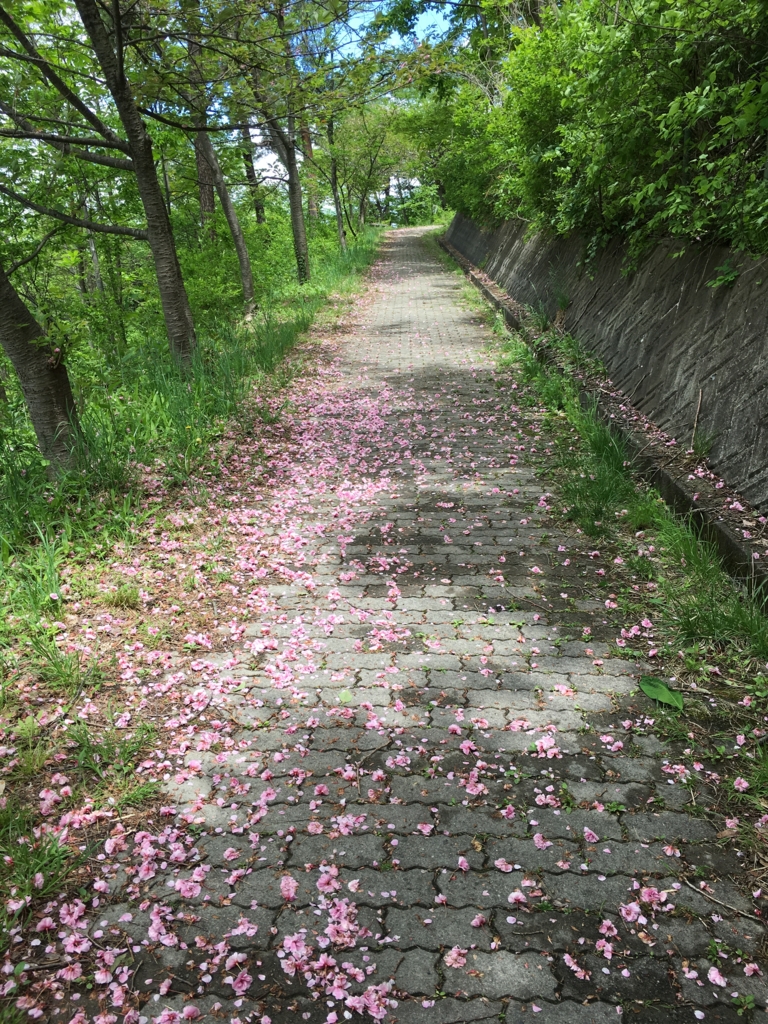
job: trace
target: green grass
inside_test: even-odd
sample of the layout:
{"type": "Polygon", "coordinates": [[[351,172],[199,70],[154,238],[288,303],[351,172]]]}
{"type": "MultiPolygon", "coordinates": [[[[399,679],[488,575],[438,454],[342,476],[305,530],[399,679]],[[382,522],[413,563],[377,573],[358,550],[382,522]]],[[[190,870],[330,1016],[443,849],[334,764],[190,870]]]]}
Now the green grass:
{"type": "Polygon", "coordinates": [[[734,585],[723,569],[714,545],[701,538],[686,521],[669,517],[661,523],[657,535],[659,544],[668,559],[678,570],[676,586],[665,587],[665,594],[675,620],[677,636],[682,644],[711,644],[718,648],[733,646],[760,659],[768,658],[768,621],[764,606],[758,597],[748,595],[734,585]]]}
{"type": "Polygon", "coordinates": [[[702,537],[688,517],[677,515],[666,505],[656,491],[642,483],[634,473],[631,459],[621,437],[600,420],[595,406],[579,403],[578,386],[567,368],[583,368],[589,359],[580,355],[576,341],[550,332],[545,336],[549,346],[561,356],[565,369],[539,361],[534,350],[519,337],[504,337],[502,358],[507,365],[517,365],[529,389],[527,402],[545,408],[553,426],[563,419],[571,429],[556,435],[555,456],[559,491],[567,508],[566,516],[590,538],[616,541],[629,530],[648,533],[644,542],[653,543],[657,554],[652,560],[638,555],[636,549],[625,552],[629,566],[644,580],[658,579],[671,632],[677,645],[704,643],[719,649],[729,647],[760,660],[768,657],[768,623],[761,600],[747,594],[727,575],[714,545],[702,537]]]}
{"type": "MultiPolygon", "coordinates": [[[[67,710],[82,693],[92,693],[101,683],[101,670],[91,661],[56,645],[53,622],[66,614],[66,601],[82,597],[94,584],[77,580],[77,568],[85,559],[104,558],[117,541],[125,553],[138,538],[143,521],[159,509],[146,504],[141,482],[141,466],[150,468],[168,491],[182,484],[204,501],[219,460],[226,460],[230,435],[243,437],[262,424],[277,421],[286,405],[281,393],[299,367],[284,358],[316,318],[333,322],[335,305],[349,302],[378,249],[378,233],[368,232],[344,255],[327,252],[322,263],[316,262],[311,285],[288,284],[260,295],[260,308],[250,321],[239,324],[207,322],[190,373],[181,373],[168,357],[166,343],[145,338],[111,362],[91,357],[103,377],[96,379],[92,366],[74,469],[54,483],[48,479],[18,395],[0,413],[0,714],[17,758],[8,783],[20,794],[31,793],[29,807],[9,795],[0,816],[0,948],[8,942],[8,928],[26,913],[27,897],[34,901],[62,891],[77,858],[44,832],[32,832],[39,819],[36,794],[44,786],[55,754],[73,789],[61,811],[91,798],[97,807],[108,805],[116,812],[141,807],[158,794],[159,784],[135,777],[136,764],[155,738],[154,727],[145,723],[128,731],[111,726],[98,730],[78,719],[64,728],[29,713],[28,692],[19,690],[18,679],[31,675],[34,694],[59,697],[67,710]],[[23,902],[15,911],[4,910],[8,899],[23,902]]],[[[102,597],[103,603],[122,611],[142,607],[138,587],[125,583],[102,597]]],[[[0,1009],[3,1024],[15,1024],[18,1014],[6,1005],[0,1009]]],[[[77,387],[78,365],[70,363],[77,387]]]]}
{"type": "MultiPolygon", "coordinates": [[[[19,395],[10,384],[9,405],[0,411],[0,565],[22,561],[30,547],[43,548],[60,536],[83,543],[99,533],[103,544],[131,537],[141,521],[138,466],[155,467],[168,486],[184,483],[203,466],[211,469],[210,451],[234,425],[247,432],[258,422],[270,422],[279,416],[279,403],[261,406],[253,400],[253,387],[258,381],[274,394],[291,379],[283,358],[308,328],[332,294],[350,294],[373,259],[378,247],[378,233],[366,232],[344,254],[326,250],[309,284],[286,283],[262,295],[258,310],[245,322],[205,321],[190,372],[182,371],[171,358],[164,337],[143,337],[117,358],[96,356],[89,350],[69,361],[76,392],[83,396],[80,433],[72,470],[54,483],[49,480],[19,395]]],[[[26,600],[42,609],[58,585],[54,559],[47,574],[28,573],[36,590],[26,600]]]]}
{"type": "Polygon", "coordinates": [[[155,734],[154,726],[145,724],[141,725],[127,735],[115,728],[106,729],[99,737],[95,737],[90,726],[83,722],[76,722],[68,728],[67,738],[74,747],[71,752],[81,773],[91,773],[103,781],[109,779],[123,779],[134,773],[135,761],[142,749],[149,745],[155,734]]]}
{"type": "Polygon", "coordinates": [[[137,587],[125,584],[118,587],[116,591],[108,595],[105,599],[105,603],[112,607],[120,609],[135,609],[141,606],[139,591],[137,587]]]}
{"type": "Polygon", "coordinates": [[[154,798],[160,791],[160,783],[148,781],[127,787],[116,796],[111,798],[113,809],[118,812],[127,807],[139,808],[148,801],[154,798]]]}
{"type": "Polygon", "coordinates": [[[0,1024],[25,1024],[28,1018],[25,1013],[9,1003],[0,1004],[0,1024]]]}
{"type": "Polygon", "coordinates": [[[0,812],[0,892],[3,898],[0,904],[0,950],[8,943],[7,929],[26,912],[27,900],[50,897],[60,891],[73,865],[72,852],[55,838],[44,832],[37,836],[34,831],[35,819],[33,812],[9,798],[0,812]],[[6,907],[9,899],[23,904],[16,909],[6,907]]]}
{"type": "Polygon", "coordinates": [[[15,777],[23,779],[36,777],[43,769],[46,763],[54,752],[51,744],[47,738],[41,736],[41,731],[38,721],[32,716],[28,716],[17,725],[14,731],[14,739],[18,764],[14,772],[15,777]]]}
{"type": "MultiPolygon", "coordinates": [[[[7,945],[9,928],[26,913],[30,902],[59,893],[66,885],[71,871],[77,861],[72,850],[39,828],[39,817],[35,808],[9,796],[4,807],[0,808],[0,951],[7,945]],[[17,905],[6,906],[9,900],[16,901],[17,905]]],[[[111,727],[96,735],[88,723],[77,721],[70,725],[60,746],[67,753],[67,763],[61,766],[72,780],[75,802],[89,796],[98,807],[107,804],[117,813],[127,807],[139,808],[158,793],[159,785],[153,782],[134,782],[136,764],[141,754],[154,740],[155,728],[145,723],[128,733],[111,727]]],[[[18,762],[11,781],[13,785],[30,780],[35,790],[39,789],[39,777],[56,750],[33,716],[28,716],[15,726],[14,737],[18,762]]]]}
{"type": "Polygon", "coordinates": [[[84,668],[77,652],[63,652],[50,637],[42,635],[34,635],[29,642],[35,656],[35,662],[39,676],[53,691],[63,693],[73,701],[82,690],[87,679],[93,684],[95,680],[95,671],[84,668]]]}

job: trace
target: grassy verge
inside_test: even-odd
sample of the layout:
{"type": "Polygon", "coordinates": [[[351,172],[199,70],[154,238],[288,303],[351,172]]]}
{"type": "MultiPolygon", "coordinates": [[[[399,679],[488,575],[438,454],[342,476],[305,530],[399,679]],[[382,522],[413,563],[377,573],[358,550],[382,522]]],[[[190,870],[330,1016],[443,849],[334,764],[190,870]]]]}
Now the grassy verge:
{"type": "MultiPolygon", "coordinates": [[[[215,479],[234,437],[252,432],[259,423],[276,420],[282,405],[280,394],[301,364],[284,358],[311,324],[353,293],[378,250],[378,232],[369,232],[342,254],[337,254],[318,267],[312,282],[303,286],[291,283],[266,298],[253,317],[235,327],[226,325],[201,337],[191,374],[181,373],[163,345],[145,345],[108,372],[98,387],[92,384],[81,419],[83,432],[74,470],[55,482],[48,479],[21,402],[16,400],[0,411],[0,605],[36,617],[53,614],[72,586],[68,576],[80,558],[97,555],[115,543],[129,544],[149,512],[147,501],[187,483],[204,468],[207,481],[215,479]]],[[[116,606],[136,604],[139,594],[128,585],[115,598],[116,606]]]]}
{"type": "Polygon", "coordinates": [[[207,504],[236,444],[257,464],[260,457],[255,425],[280,418],[286,385],[301,367],[301,358],[283,358],[312,323],[331,327],[348,308],[378,248],[378,235],[370,234],[346,255],[319,268],[311,286],[289,288],[234,332],[204,339],[192,376],[182,379],[158,352],[147,356],[145,377],[122,383],[88,413],[87,475],[73,474],[53,486],[42,474],[15,472],[19,465],[5,465],[0,486],[0,521],[4,530],[0,578],[0,747],[4,755],[0,779],[0,947],[15,941],[31,905],[66,890],[93,894],[94,879],[87,855],[119,822],[144,817],[159,799],[159,783],[146,779],[139,767],[161,744],[154,707],[136,718],[118,712],[122,686],[135,688],[159,673],[163,649],[183,646],[178,634],[193,629],[189,615],[182,626],[159,613],[130,577],[132,558],[140,553],[153,568],[165,570],[192,599],[198,586],[194,570],[210,565],[213,578],[226,586],[227,573],[217,571],[217,553],[194,534],[192,519],[180,511],[185,494],[190,504],[207,504]],[[184,574],[173,553],[156,560],[156,534],[168,550],[206,548],[184,574]],[[141,526],[150,519],[154,533],[148,545],[141,526]],[[124,672],[133,651],[141,666],[124,672]]]}
{"type": "Polygon", "coordinates": [[[549,454],[537,462],[537,470],[549,478],[556,497],[551,514],[576,526],[602,568],[594,583],[604,604],[623,617],[626,624],[612,646],[612,654],[652,665],[643,687],[660,698],[654,709],[654,731],[671,741],[670,756],[681,762],[673,766],[677,779],[689,785],[694,798],[719,816],[721,841],[735,844],[750,857],[751,883],[758,887],[768,880],[768,617],[760,596],[751,596],[726,573],[715,548],[700,536],[689,520],[672,512],[656,491],[634,473],[630,457],[621,439],[599,420],[595,409],[581,406],[576,378],[585,372],[599,376],[602,368],[571,338],[556,329],[533,310],[518,332],[509,333],[500,315],[493,312],[470,284],[464,294],[474,310],[481,311],[495,332],[499,366],[510,373],[505,396],[510,405],[527,406],[543,427],[549,454]],[[555,365],[536,358],[538,345],[555,355],[555,365]]]}
{"type": "Polygon", "coordinates": [[[285,382],[286,365],[282,359],[315,318],[331,294],[348,292],[372,261],[378,246],[378,232],[370,231],[356,240],[346,253],[328,253],[309,284],[299,286],[292,281],[262,297],[256,313],[242,321],[211,323],[201,331],[191,373],[181,372],[170,356],[164,339],[146,338],[118,356],[81,346],[70,365],[80,408],[82,435],[72,471],[53,484],[48,478],[18,390],[9,385],[9,402],[0,407],[0,558],[5,565],[17,552],[39,542],[41,533],[84,539],[99,531],[118,536],[129,532],[135,521],[137,504],[148,477],[157,486],[180,484],[209,460],[209,450],[235,425],[241,430],[275,415],[274,403],[253,401],[254,384],[269,385],[276,392],[285,382]]]}

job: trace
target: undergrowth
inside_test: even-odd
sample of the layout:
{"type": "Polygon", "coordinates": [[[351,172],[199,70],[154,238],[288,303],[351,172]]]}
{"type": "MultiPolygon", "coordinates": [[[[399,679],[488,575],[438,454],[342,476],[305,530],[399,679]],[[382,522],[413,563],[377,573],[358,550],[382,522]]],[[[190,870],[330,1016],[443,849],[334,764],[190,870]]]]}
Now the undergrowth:
{"type": "MultiPolygon", "coordinates": [[[[631,579],[657,580],[659,591],[653,602],[663,607],[670,632],[669,645],[711,644],[717,651],[726,650],[761,661],[768,659],[768,619],[760,595],[751,595],[734,583],[723,567],[715,546],[701,536],[690,518],[675,514],[655,490],[637,479],[627,447],[619,435],[599,419],[595,405],[580,403],[577,383],[565,370],[538,360],[533,349],[520,338],[511,337],[504,342],[504,359],[521,365],[524,380],[531,388],[530,400],[540,403],[555,422],[563,419],[570,429],[557,435],[554,461],[560,493],[567,509],[565,515],[590,538],[611,540],[625,548],[631,579]]],[[[551,330],[542,338],[550,351],[558,354],[564,366],[573,365],[574,341],[551,330]]],[[[582,355],[577,368],[583,368],[589,360],[582,355]]]]}
{"type": "MultiPolygon", "coordinates": [[[[0,411],[0,607],[33,622],[56,619],[70,593],[77,563],[106,551],[117,542],[130,545],[153,508],[146,500],[183,485],[203,496],[207,485],[221,470],[236,435],[251,434],[259,423],[277,421],[284,405],[281,394],[298,367],[283,358],[330,301],[336,302],[353,292],[378,249],[378,233],[370,230],[344,253],[330,254],[309,284],[289,284],[263,298],[261,308],[237,326],[226,324],[200,338],[191,372],[182,371],[170,358],[165,344],[148,342],[115,365],[90,395],[80,422],[82,428],[72,470],[58,480],[49,480],[19,396],[0,411]]],[[[38,637],[33,642],[41,671],[58,688],[71,694],[83,686],[79,662],[38,637]]],[[[139,590],[126,584],[108,598],[117,609],[139,607],[139,590]]],[[[5,633],[0,616],[0,646],[5,633]]]]}

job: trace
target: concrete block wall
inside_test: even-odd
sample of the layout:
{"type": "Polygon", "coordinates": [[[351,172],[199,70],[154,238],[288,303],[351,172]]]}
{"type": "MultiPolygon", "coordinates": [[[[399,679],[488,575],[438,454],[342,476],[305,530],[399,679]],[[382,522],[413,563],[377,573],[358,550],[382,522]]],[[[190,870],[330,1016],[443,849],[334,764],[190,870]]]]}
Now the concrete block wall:
{"type": "Polygon", "coordinates": [[[690,245],[682,255],[673,255],[681,248],[670,243],[659,246],[633,273],[625,274],[626,259],[620,244],[611,244],[586,268],[583,243],[577,238],[564,239],[536,235],[526,241],[526,225],[513,220],[490,232],[458,214],[448,228],[447,241],[518,301],[543,308],[552,316],[566,303],[566,329],[602,359],[615,383],[640,410],[685,446],[689,446],[701,390],[697,435],[714,438],[709,459],[713,469],[757,507],[768,510],[768,259],[754,261],[723,248],[690,245]],[[732,286],[707,287],[727,260],[739,275],[732,286]]]}

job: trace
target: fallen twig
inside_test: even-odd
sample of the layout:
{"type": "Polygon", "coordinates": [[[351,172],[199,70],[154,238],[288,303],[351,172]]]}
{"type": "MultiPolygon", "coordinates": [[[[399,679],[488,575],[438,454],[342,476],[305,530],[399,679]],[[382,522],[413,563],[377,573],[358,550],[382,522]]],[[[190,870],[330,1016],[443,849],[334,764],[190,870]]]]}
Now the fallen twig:
{"type": "Polygon", "coordinates": [[[687,879],[683,879],[684,883],[695,892],[702,895],[706,898],[731,911],[739,915],[753,920],[759,923],[764,923],[762,919],[756,916],[740,910],[722,902],[704,891],[697,888],[693,885],[687,879]]]}

